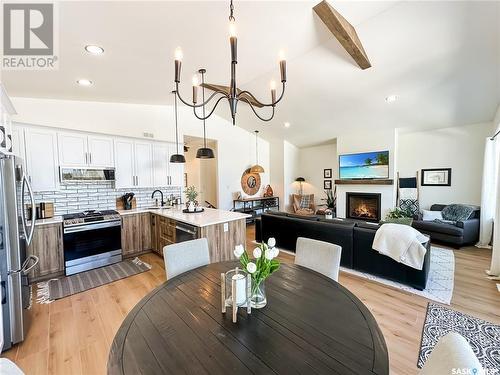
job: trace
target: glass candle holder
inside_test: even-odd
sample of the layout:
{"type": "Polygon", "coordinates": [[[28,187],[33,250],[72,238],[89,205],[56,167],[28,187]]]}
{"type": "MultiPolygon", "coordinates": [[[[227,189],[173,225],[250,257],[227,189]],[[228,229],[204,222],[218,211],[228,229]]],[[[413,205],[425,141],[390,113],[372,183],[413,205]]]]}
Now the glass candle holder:
{"type": "Polygon", "coordinates": [[[251,313],[251,306],[250,302],[251,294],[251,275],[237,267],[234,269],[230,270],[225,273],[221,273],[221,297],[222,313],[226,313],[226,308],[228,307],[232,308],[233,322],[236,322],[237,316],[237,311],[239,307],[247,307],[247,313],[251,313]]]}

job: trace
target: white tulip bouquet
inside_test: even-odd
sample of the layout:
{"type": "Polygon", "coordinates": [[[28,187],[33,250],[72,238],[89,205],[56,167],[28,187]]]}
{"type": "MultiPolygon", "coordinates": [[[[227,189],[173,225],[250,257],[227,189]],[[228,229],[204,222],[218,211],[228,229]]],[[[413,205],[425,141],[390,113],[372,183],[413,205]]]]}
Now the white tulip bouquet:
{"type": "Polygon", "coordinates": [[[263,242],[253,250],[253,255],[255,259],[251,261],[248,255],[245,251],[243,245],[236,246],[234,252],[235,256],[239,259],[242,266],[247,272],[251,274],[252,282],[252,295],[258,290],[260,283],[280,268],[280,260],[275,259],[279,254],[279,250],[275,247],[276,243],[275,238],[269,238],[267,244],[263,242]]]}

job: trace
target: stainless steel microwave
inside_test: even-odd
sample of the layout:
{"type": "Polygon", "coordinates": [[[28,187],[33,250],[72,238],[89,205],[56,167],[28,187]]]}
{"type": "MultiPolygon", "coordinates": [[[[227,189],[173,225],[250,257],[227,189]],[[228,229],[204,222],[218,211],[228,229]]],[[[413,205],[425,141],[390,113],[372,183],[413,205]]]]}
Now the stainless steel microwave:
{"type": "Polygon", "coordinates": [[[60,179],[61,183],[79,182],[86,183],[84,182],[107,181],[115,181],[115,168],[99,168],[65,167],[60,167],[60,179]]]}

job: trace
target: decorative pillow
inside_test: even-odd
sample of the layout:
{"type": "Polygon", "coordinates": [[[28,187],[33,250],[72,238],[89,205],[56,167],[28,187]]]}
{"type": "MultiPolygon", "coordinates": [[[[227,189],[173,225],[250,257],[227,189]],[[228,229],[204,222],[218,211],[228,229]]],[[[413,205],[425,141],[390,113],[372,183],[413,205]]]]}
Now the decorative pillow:
{"type": "Polygon", "coordinates": [[[418,217],[419,209],[419,204],[418,200],[414,199],[400,199],[399,204],[400,209],[407,212],[411,213],[414,218],[418,217]]]}
{"type": "Polygon", "coordinates": [[[442,215],[443,219],[451,221],[463,221],[469,219],[473,212],[474,212],[474,208],[470,206],[458,204],[450,204],[445,207],[442,211],[442,215]]]}
{"type": "Polygon", "coordinates": [[[422,210],[422,220],[425,221],[433,221],[436,219],[442,220],[443,219],[442,212],[440,211],[434,211],[426,210],[422,210]]]}

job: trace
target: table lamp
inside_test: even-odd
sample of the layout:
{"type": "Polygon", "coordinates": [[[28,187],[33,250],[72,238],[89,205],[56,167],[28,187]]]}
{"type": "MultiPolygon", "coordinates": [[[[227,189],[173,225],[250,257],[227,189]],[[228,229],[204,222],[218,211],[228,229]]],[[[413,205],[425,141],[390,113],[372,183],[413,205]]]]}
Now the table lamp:
{"type": "Polygon", "coordinates": [[[303,177],[297,177],[295,181],[298,182],[299,182],[300,186],[300,195],[303,195],[303,187],[302,183],[306,181],[305,180],[303,177]]]}

